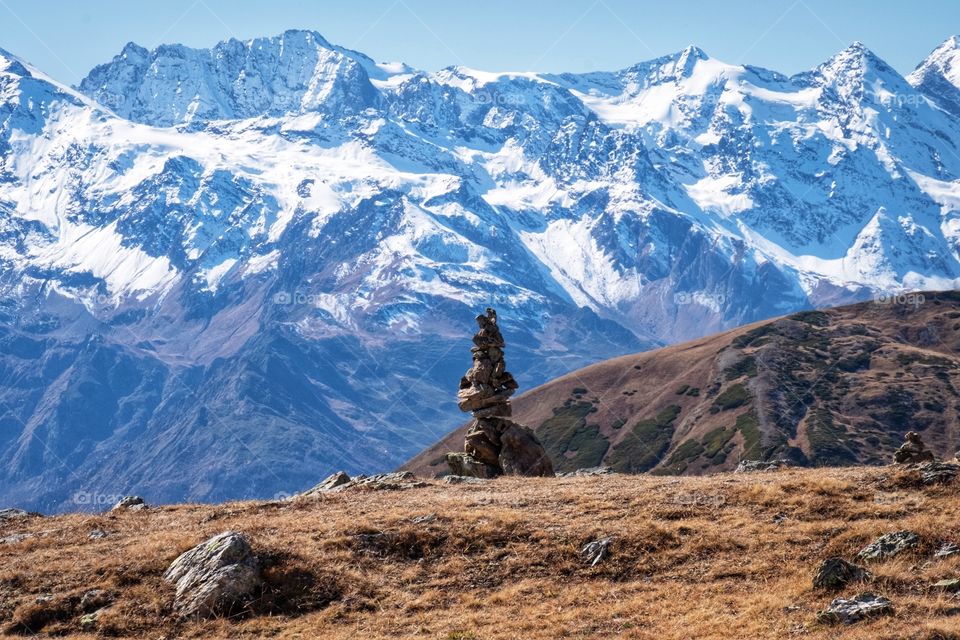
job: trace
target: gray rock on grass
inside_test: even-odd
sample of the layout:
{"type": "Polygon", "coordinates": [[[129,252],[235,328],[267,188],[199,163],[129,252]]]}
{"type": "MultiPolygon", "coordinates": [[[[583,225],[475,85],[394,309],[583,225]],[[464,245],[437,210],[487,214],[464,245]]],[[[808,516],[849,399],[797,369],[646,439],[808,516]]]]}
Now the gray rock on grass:
{"type": "Polygon", "coordinates": [[[818,621],[829,624],[852,624],[863,620],[880,616],[893,614],[892,602],[886,598],[869,592],[865,592],[848,599],[840,598],[834,599],[829,607],[817,615],[818,621]]]}
{"type": "Polygon", "coordinates": [[[249,602],[263,583],[259,560],[253,553],[246,537],[239,532],[227,531],[216,536],[180,555],[170,566],[164,574],[163,579],[176,585],[174,607],[181,617],[207,618],[231,613],[241,608],[249,602]]]}
{"type": "Polygon", "coordinates": [[[920,538],[915,532],[905,530],[895,532],[883,535],[865,547],[858,553],[858,557],[865,560],[876,560],[890,558],[900,554],[906,550],[917,546],[920,542],[920,538]]]}

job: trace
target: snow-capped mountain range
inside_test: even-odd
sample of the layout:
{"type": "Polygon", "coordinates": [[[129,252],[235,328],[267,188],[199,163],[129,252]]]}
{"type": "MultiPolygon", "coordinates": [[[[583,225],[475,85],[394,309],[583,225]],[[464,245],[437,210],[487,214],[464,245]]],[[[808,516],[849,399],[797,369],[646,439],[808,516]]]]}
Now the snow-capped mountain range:
{"type": "Polygon", "coordinates": [[[97,505],[117,493],[139,492],[156,501],[265,496],[305,488],[331,470],[372,471],[395,466],[461,420],[452,398],[468,354],[473,315],[489,303],[498,307],[509,345],[508,360],[525,388],[589,362],[799,309],[860,300],[889,291],[955,288],[960,280],[960,43],[951,37],[905,78],[858,42],[814,69],[794,76],[714,60],[695,47],[616,72],[579,74],[489,73],[455,66],[430,74],[399,63],[381,64],[308,31],[289,31],[277,37],[223,42],[208,50],[168,44],[149,51],[132,43],[71,89],[0,49],[0,414],[0,502],[47,509],[97,505]]]}

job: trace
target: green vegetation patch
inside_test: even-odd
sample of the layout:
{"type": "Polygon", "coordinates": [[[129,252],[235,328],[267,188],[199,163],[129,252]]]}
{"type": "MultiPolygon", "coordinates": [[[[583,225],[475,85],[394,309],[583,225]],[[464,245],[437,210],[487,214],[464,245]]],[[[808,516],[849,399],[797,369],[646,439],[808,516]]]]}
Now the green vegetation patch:
{"type": "Polygon", "coordinates": [[[706,434],[701,441],[704,448],[704,454],[709,458],[714,458],[720,452],[735,433],[735,429],[728,429],[725,427],[719,427],[706,434]]]}
{"type": "Polygon", "coordinates": [[[754,377],[757,375],[756,359],[752,356],[746,356],[733,365],[724,369],[724,374],[727,381],[733,380],[743,376],[754,377]]]}
{"type": "Polygon", "coordinates": [[[738,416],[734,429],[736,431],[740,431],[744,440],[744,450],[741,458],[744,460],[755,460],[762,459],[762,451],[760,446],[761,436],[757,415],[752,410],[738,416]]]}
{"type": "Polygon", "coordinates": [[[682,461],[691,462],[701,455],[705,450],[704,445],[693,439],[688,439],[678,446],[668,460],[668,466],[676,465],[682,461]]]}
{"type": "Polygon", "coordinates": [[[769,341],[771,334],[775,334],[775,329],[773,324],[769,323],[753,329],[745,333],[731,341],[731,345],[735,348],[740,349],[747,347],[757,347],[769,341]]]}
{"type": "Polygon", "coordinates": [[[680,406],[670,405],[658,413],[655,417],[640,420],[623,440],[613,448],[606,463],[618,472],[637,473],[648,471],[658,463],[669,447],[674,431],[673,423],[680,414],[680,406]]]}
{"type": "Polygon", "coordinates": [[[715,399],[711,411],[713,412],[729,410],[739,407],[747,403],[750,398],[750,394],[742,384],[738,383],[729,387],[715,399]]]}
{"type": "Polygon", "coordinates": [[[797,313],[789,316],[790,319],[810,325],[818,327],[826,327],[829,323],[829,318],[828,314],[822,311],[812,310],[797,313]]]}
{"type": "Polygon", "coordinates": [[[857,454],[851,449],[857,446],[848,435],[844,427],[835,423],[831,412],[827,409],[817,408],[812,411],[807,423],[807,433],[810,444],[810,458],[816,465],[848,465],[857,462],[857,454]]]}
{"type": "Polygon", "coordinates": [[[914,364],[918,364],[928,366],[937,366],[941,367],[952,368],[956,366],[954,361],[945,357],[915,352],[905,352],[897,354],[897,360],[901,366],[906,366],[914,364]]]}
{"type": "Polygon", "coordinates": [[[580,401],[553,409],[553,416],[542,423],[536,433],[550,456],[557,471],[571,471],[581,468],[599,466],[609,447],[609,441],[600,434],[598,425],[587,423],[587,416],[597,410],[591,402],[580,401]]]}

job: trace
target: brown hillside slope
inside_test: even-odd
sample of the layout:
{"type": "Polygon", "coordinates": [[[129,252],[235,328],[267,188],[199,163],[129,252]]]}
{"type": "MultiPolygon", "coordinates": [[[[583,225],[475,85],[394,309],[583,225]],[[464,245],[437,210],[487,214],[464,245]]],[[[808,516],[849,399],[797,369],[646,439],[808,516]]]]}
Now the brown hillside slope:
{"type": "MultiPolygon", "coordinates": [[[[960,292],[925,293],[920,304],[871,302],[820,311],[812,311],[757,323],[695,341],[603,362],[563,376],[518,397],[513,404],[515,418],[537,430],[559,472],[605,464],[621,471],[687,475],[729,470],[743,459],[788,458],[801,465],[885,464],[908,430],[916,430],[939,456],[952,457],[960,440],[960,292]]],[[[403,466],[425,477],[445,473],[444,452],[461,450],[465,425],[403,466]]]]}
{"type": "Polygon", "coordinates": [[[359,491],[325,495],[316,500],[179,506],[101,515],[66,515],[0,523],[0,630],[13,634],[85,638],[341,639],[532,640],[619,638],[651,640],[811,638],[948,640],[960,638],[960,617],[955,597],[929,586],[940,580],[960,576],[960,555],[935,557],[943,541],[959,543],[957,486],[918,486],[910,473],[900,469],[860,467],[671,478],[642,475],[537,479],[502,478],[479,485],[448,486],[437,480],[422,488],[399,491],[359,491]],[[172,611],[173,589],[160,579],[164,570],[179,553],[225,530],[243,531],[267,566],[267,588],[250,607],[233,618],[201,622],[178,622],[172,611]],[[814,590],[810,578],[821,561],[836,554],[852,561],[858,550],[881,534],[908,528],[921,536],[919,545],[890,560],[869,563],[873,581],[831,593],[814,590]],[[891,599],[895,615],[840,628],[818,623],[815,615],[838,596],[847,597],[867,589],[891,599]],[[614,537],[610,556],[592,568],[578,556],[583,544],[604,536],[614,537]],[[99,610],[87,633],[80,633],[85,613],[99,610]],[[95,588],[102,591],[91,605],[83,596],[95,588]],[[109,533],[105,538],[89,538],[95,528],[109,533]]]}

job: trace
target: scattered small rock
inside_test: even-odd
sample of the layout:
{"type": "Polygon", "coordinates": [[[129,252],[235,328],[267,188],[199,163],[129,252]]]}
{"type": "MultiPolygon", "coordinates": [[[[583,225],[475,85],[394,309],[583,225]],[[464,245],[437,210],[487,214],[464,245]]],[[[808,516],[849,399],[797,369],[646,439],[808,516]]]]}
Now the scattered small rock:
{"type": "Polygon", "coordinates": [[[574,471],[566,472],[557,474],[557,477],[569,477],[590,476],[607,475],[615,473],[612,468],[608,466],[601,466],[599,467],[582,468],[574,471]]]}
{"type": "Polygon", "coordinates": [[[426,515],[418,516],[411,519],[411,523],[416,524],[427,524],[433,522],[437,520],[437,514],[432,513],[426,515]]]}
{"type": "Polygon", "coordinates": [[[865,619],[885,615],[890,615],[894,612],[890,599],[868,592],[857,595],[850,599],[837,598],[833,600],[829,608],[817,614],[817,621],[832,624],[840,623],[847,624],[852,624],[865,619]]]}
{"type": "Polygon", "coordinates": [[[772,471],[791,466],[789,461],[780,459],[782,460],[761,461],[751,460],[745,460],[740,462],[735,470],[735,473],[766,471],[772,471]]]}
{"type": "Polygon", "coordinates": [[[452,475],[448,475],[443,477],[442,481],[446,484],[454,485],[457,484],[483,484],[489,481],[487,479],[470,476],[452,475]]]}
{"type": "Polygon", "coordinates": [[[932,588],[950,593],[954,593],[960,591],[960,579],[944,579],[946,580],[941,580],[931,585],[932,588]]]}
{"type": "Polygon", "coordinates": [[[940,547],[935,553],[935,557],[942,558],[951,556],[960,553],[960,547],[950,542],[944,542],[940,547]]]}
{"type": "Polygon", "coordinates": [[[330,476],[314,487],[302,494],[304,496],[309,496],[321,493],[326,493],[337,487],[344,485],[352,481],[348,474],[342,471],[338,471],[330,476]]]}
{"type": "Polygon", "coordinates": [[[101,611],[96,611],[96,612],[85,614],[80,618],[79,623],[81,630],[86,631],[92,631],[97,625],[101,611]]]}
{"type": "Polygon", "coordinates": [[[148,506],[143,498],[139,496],[125,496],[118,501],[111,509],[111,512],[122,511],[138,511],[147,509],[148,506]]]}
{"type": "Polygon", "coordinates": [[[304,498],[315,497],[322,494],[335,493],[356,489],[379,490],[402,490],[429,486],[427,482],[419,481],[412,472],[405,471],[368,476],[359,475],[351,479],[346,473],[339,472],[329,477],[321,483],[298,497],[304,498]]]}
{"type": "Polygon", "coordinates": [[[24,540],[36,537],[36,534],[32,533],[16,533],[0,538],[0,544],[13,544],[18,543],[24,540]]]}
{"type": "Polygon", "coordinates": [[[580,554],[585,563],[591,566],[595,566],[608,557],[613,540],[611,537],[605,537],[588,543],[581,548],[580,554]]]}
{"type": "Polygon", "coordinates": [[[88,539],[100,539],[108,537],[110,535],[109,532],[99,529],[93,529],[88,535],[88,539]]]}
{"type": "Polygon", "coordinates": [[[92,589],[83,594],[80,601],[80,608],[85,612],[91,612],[105,607],[112,603],[112,597],[109,592],[102,589],[92,589]]]}
{"type": "Polygon", "coordinates": [[[335,488],[335,492],[350,489],[393,490],[401,490],[425,487],[429,484],[420,480],[411,472],[405,471],[385,474],[379,474],[372,476],[358,476],[349,483],[335,488]]]}
{"type": "Polygon", "coordinates": [[[919,544],[920,540],[919,536],[915,533],[907,530],[903,530],[887,534],[880,537],[872,543],[863,548],[858,554],[859,559],[871,560],[889,558],[897,555],[902,552],[919,544]]]}
{"type": "Polygon", "coordinates": [[[813,579],[813,587],[821,589],[838,590],[853,582],[865,582],[869,580],[871,575],[865,568],[847,561],[839,557],[832,557],[825,560],[817,570],[813,579]]]}
{"type": "Polygon", "coordinates": [[[12,508],[0,509],[0,522],[24,518],[28,517],[30,514],[22,509],[12,508]]]}
{"type": "Polygon", "coordinates": [[[245,605],[263,582],[259,560],[252,552],[249,542],[243,534],[231,530],[218,535],[180,555],[170,566],[164,574],[164,579],[176,585],[174,607],[182,617],[198,617],[205,618],[229,613],[245,605]]]}

